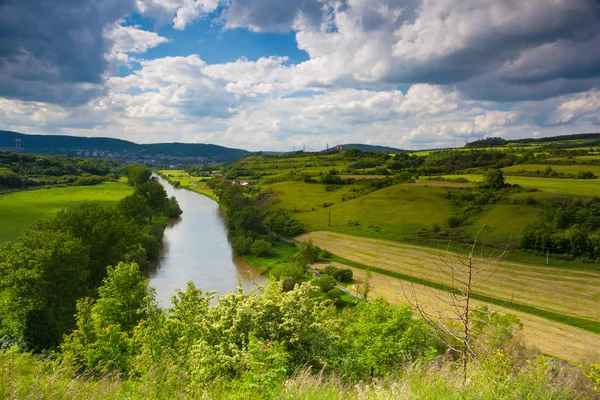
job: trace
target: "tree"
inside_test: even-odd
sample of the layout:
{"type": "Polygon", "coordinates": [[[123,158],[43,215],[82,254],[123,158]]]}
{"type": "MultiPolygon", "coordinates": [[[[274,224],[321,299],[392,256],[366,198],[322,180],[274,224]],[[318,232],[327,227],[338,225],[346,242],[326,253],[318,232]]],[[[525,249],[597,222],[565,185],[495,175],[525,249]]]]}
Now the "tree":
{"type": "Polygon", "coordinates": [[[88,255],[82,240],[66,232],[48,230],[30,229],[25,231],[17,241],[0,252],[0,290],[1,295],[0,306],[3,330],[16,338],[23,336],[33,349],[40,350],[58,345],[61,337],[73,327],[73,316],[77,299],[85,295],[87,287],[88,269],[88,255]]]}
{"type": "Polygon", "coordinates": [[[469,254],[465,257],[457,253],[455,257],[445,254],[440,254],[441,264],[437,266],[448,279],[450,288],[444,297],[432,290],[430,297],[437,299],[435,304],[426,303],[418,298],[413,284],[411,294],[404,293],[407,300],[416,308],[423,319],[434,328],[437,335],[450,349],[458,355],[462,367],[463,387],[467,381],[467,368],[469,363],[475,356],[475,342],[485,335],[475,335],[475,331],[490,333],[485,327],[490,325],[491,313],[486,309],[475,309],[472,305],[472,295],[474,287],[480,280],[493,274],[499,267],[508,249],[509,243],[502,253],[495,257],[484,257],[482,245],[481,255],[477,257],[475,253],[478,247],[478,237],[487,225],[483,224],[470,245],[469,254]],[[447,309],[451,310],[449,317],[447,309]]]}
{"type": "Polygon", "coordinates": [[[174,196],[171,196],[168,201],[167,210],[167,216],[170,218],[178,218],[183,212],[181,209],[177,200],[174,196]]]}
{"type": "Polygon", "coordinates": [[[169,204],[169,199],[166,191],[163,186],[159,183],[153,182],[149,182],[136,185],[135,192],[140,195],[146,199],[146,202],[151,211],[150,221],[152,221],[152,216],[166,211],[167,207],[169,204]]]}
{"type": "Polygon", "coordinates": [[[86,247],[89,261],[88,266],[89,271],[88,288],[93,291],[99,286],[106,275],[106,266],[111,265],[116,265],[119,261],[123,261],[127,253],[140,242],[141,236],[139,228],[134,221],[126,217],[119,211],[106,208],[94,203],[86,203],[60,211],[53,219],[39,222],[36,226],[40,229],[46,229],[65,232],[80,239],[86,247]]]}
{"type": "Polygon", "coordinates": [[[130,185],[135,185],[135,186],[143,184],[148,182],[152,174],[152,169],[139,165],[127,165],[125,168],[125,174],[128,178],[130,185]]]}
{"type": "Polygon", "coordinates": [[[146,223],[149,219],[152,212],[149,207],[144,197],[137,193],[135,193],[124,198],[118,203],[116,207],[119,211],[129,218],[135,220],[138,224],[142,225],[146,223]]]}
{"type": "Polygon", "coordinates": [[[489,169],[485,174],[483,178],[483,182],[481,184],[482,187],[487,189],[498,190],[504,188],[506,185],[503,172],[501,169],[489,169]]]}

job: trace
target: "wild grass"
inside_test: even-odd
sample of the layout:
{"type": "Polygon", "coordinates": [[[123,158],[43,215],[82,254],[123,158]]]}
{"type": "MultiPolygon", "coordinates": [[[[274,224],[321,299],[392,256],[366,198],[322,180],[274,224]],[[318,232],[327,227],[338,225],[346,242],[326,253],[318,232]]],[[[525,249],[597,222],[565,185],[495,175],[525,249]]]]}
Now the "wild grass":
{"type": "MultiPolygon", "coordinates": [[[[93,378],[74,374],[59,364],[38,360],[27,354],[17,354],[9,350],[0,352],[0,397],[4,399],[146,399],[243,399],[320,400],[461,399],[495,400],[500,399],[578,399],[591,398],[593,394],[577,370],[555,367],[542,359],[513,366],[508,366],[502,357],[492,358],[484,363],[473,363],[469,369],[467,385],[463,387],[460,373],[449,364],[434,366],[424,363],[412,364],[386,377],[357,382],[348,380],[343,377],[305,368],[299,370],[290,378],[280,382],[268,393],[233,382],[218,380],[206,386],[195,386],[186,375],[166,382],[159,378],[139,381],[134,378],[124,379],[114,375],[101,378],[93,378]],[[515,372],[507,375],[507,369],[515,372]]],[[[178,373],[177,366],[159,365],[161,376],[178,373]]]]}
{"type": "Polygon", "coordinates": [[[133,192],[133,188],[123,181],[118,182],[106,182],[92,186],[74,186],[45,188],[16,192],[0,195],[0,219],[1,223],[0,236],[0,242],[15,240],[26,227],[40,219],[52,217],[60,210],[86,202],[95,202],[105,206],[113,206],[120,200],[133,192]]]}

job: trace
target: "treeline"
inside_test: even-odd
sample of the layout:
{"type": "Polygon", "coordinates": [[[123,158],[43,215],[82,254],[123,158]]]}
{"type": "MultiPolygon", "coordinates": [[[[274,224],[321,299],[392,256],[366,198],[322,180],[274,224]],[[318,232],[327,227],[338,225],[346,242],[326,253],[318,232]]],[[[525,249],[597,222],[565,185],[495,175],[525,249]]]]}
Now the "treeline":
{"type": "Polygon", "coordinates": [[[478,148],[497,147],[504,146],[508,143],[505,139],[497,137],[493,137],[487,138],[477,140],[466,144],[465,147],[468,148],[478,148]]]}
{"type": "Polygon", "coordinates": [[[536,222],[525,229],[520,242],[520,247],[525,250],[533,251],[542,254],[550,253],[555,257],[571,259],[578,257],[585,261],[600,261],[600,197],[587,200],[550,200],[545,202],[543,213],[536,222]]]}
{"type": "MultiPolygon", "coordinates": [[[[154,182],[137,180],[133,194],[120,201],[115,208],[107,208],[94,203],[83,204],[60,211],[54,218],[40,221],[25,231],[15,242],[4,245],[0,250],[0,335],[4,343],[17,343],[23,348],[39,351],[57,346],[63,335],[73,328],[76,301],[84,296],[96,297],[98,289],[107,274],[107,265],[117,265],[120,261],[135,262],[145,273],[149,260],[157,259],[164,225],[152,224],[152,215],[166,214],[175,201],[170,200],[161,185],[154,182]]],[[[142,167],[129,167],[130,176],[150,176],[147,171],[141,172],[142,167]]]]}
{"type": "Polygon", "coordinates": [[[546,167],[545,169],[541,170],[516,170],[506,174],[509,175],[522,176],[545,177],[557,178],[574,179],[596,179],[598,178],[593,172],[588,170],[584,171],[582,170],[575,173],[568,173],[554,170],[550,167],[546,167]]]}
{"type": "Polygon", "coordinates": [[[26,186],[60,184],[91,185],[105,181],[117,179],[122,173],[121,165],[117,160],[101,159],[82,159],[51,156],[40,156],[29,154],[20,154],[7,151],[0,151],[0,188],[18,188],[26,186]]]}

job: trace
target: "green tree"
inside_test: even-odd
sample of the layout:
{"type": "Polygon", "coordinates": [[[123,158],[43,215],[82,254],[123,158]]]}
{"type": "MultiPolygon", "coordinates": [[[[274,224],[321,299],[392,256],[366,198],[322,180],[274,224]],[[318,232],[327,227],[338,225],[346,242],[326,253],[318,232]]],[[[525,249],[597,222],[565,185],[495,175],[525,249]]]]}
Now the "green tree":
{"type": "Polygon", "coordinates": [[[135,220],[138,224],[142,225],[147,223],[150,217],[152,212],[149,208],[145,198],[137,193],[135,193],[124,198],[117,204],[116,208],[126,216],[131,219],[135,220]]]}
{"type": "Polygon", "coordinates": [[[171,218],[176,218],[180,216],[183,212],[181,209],[177,200],[174,196],[171,196],[168,201],[167,209],[166,212],[168,217],[171,218]]]}
{"type": "Polygon", "coordinates": [[[148,182],[152,174],[152,169],[139,165],[127,165],[124,170],[130,184],[131,185],[138,185],[143,184],[148,182]]]}
{"type": "Polygon", "coordinates": [[[149,182],[136,185],[135,189],[136,193],[142,196],[146,199],[146,202],[151,211],[150,221],[152,221],[152,216],[160,213],[165,212],[169,204],[169,199],[166,191],[162,185],[158,183],[154,182],[149,182]]]}
{"type": "Polygon", "coordinates": [[[481,184],[481,187],[494,190],[498,190],[504,188],[506,185],[503,172],[501,169],[489,169],[484,175],[483,180],[481,184]]]}
{"type": "Polygon", "coordinates": [[[59,232],[51,230],[30,229],[25,231],[15,243],[6,247],[0,254],[0,294],[0,315],[2,315],[2,327],[5,332],[16,338],[23,336],[33,349],[38,350],[58,345],[61,336],[73,327],[76,299],[86,294],[88,273],[87,266],[89,260],[83,241],[66,232],[59,232]]]}

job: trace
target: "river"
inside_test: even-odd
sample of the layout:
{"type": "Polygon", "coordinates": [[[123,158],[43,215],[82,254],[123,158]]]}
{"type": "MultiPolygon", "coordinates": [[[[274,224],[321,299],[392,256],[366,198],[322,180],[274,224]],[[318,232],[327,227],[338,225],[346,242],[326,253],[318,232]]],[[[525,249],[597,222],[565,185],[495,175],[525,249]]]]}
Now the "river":
{"type": "Polygon", "coordinates": [[[156,266],[151,269],[149,285],[156,289],[156,298],[164,308],[171,304],[170,299],[178,289],[185,290],[187,282],[191,281],[205,292],[216,291],[220,296],[236,289],[238,285],[238,276],[241,280],[243,289],[247,291],[254,287],[253,280],[258,283],[263,283],[265,278],[238,256],[234,255],[228,238],[225,223],[225,212],[215,201],[194,192],[174,187],[165,180],[159,177],[159,181],[165,188],[169,196],[176,196],[183,213],[180,219],[171,220],[165,230],[160,258],[156,266]]]}

